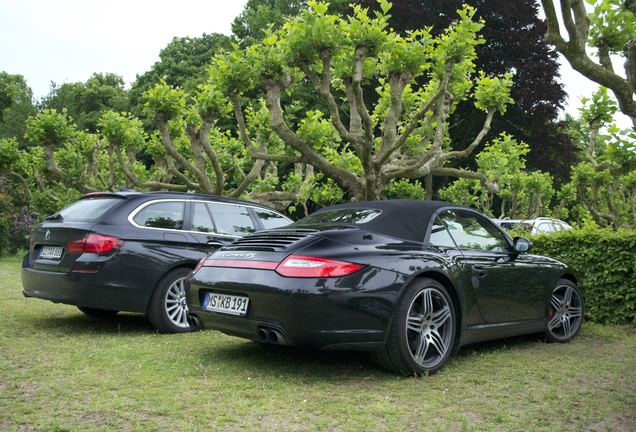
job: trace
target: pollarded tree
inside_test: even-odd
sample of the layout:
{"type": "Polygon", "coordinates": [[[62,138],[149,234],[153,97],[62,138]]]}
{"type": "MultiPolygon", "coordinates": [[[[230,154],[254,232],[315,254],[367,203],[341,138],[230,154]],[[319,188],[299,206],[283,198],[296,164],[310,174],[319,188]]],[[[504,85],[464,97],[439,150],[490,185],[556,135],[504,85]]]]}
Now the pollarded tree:
{"type": "MultiPolygon", "coordinates": [[[[591,98],[583,100],[583,105],[580,109],[580,118],[573,122],[572,132],[580,147],[581,162],[573,168],[571,181],[562,193],[563,206],[582,206],[599,225],[609,225],[615,228],[622,226],[636,226],[636,132],[632,130],[621,130],[613,124],[614,115],[618,110],[616,104],[609,95],[607,89],[601,87],[591,98]]],[[[581,214],[580,209],[577,214],[581,214]]]]}
{"type": "Polygon", "coordinates": [[[121,181],[113,167],[113,158],[104,147],[97,135],[84,131],[79,131],[64,109],[60,113],[54,109],[45,109],[27,120],[26,137],[30,144],[28,150],[21,153],[20,159],[23,167],[41,192],[47,194],[56,201],[66,205],[65,198],[55,198],[56,192],[73,189],[79,193],[84,193],[115,188],[121,181]]]}
{"type": "Polygon", "coordinates": [[[468,6],[458,10],[458,20],[435,38],[425,29],[413,31],[404,36],[392,32],[387,24],[390,2],[380,1],[383,12],[371,17],[366,9],[356,5],[351,17],[328,14],[326,3],[310,1],[308,10],[288,20],[281,29],[266,36],[261,43],[242,50],[238,48],[215,58],[212,69],[223,72],[223,78],[212,83],[232,101],[235,109],[240,105],[242,94],[259,84],[265,89],[270,125],[283,142],[307,163],[342,187],[354,200],[379,199],[390,184],[399,179],[416,179],[428,175],[476,178],[495,191],[496,186],[480,173],[452,166],[454,161],[472,154],[487,134],[494,115],[505,110],[512,101],[509,94],[510,76],[490,77],[474,69],[475,46],[484,42],[477,34],[484,24],[474,19],[475,11],[468,6]],[[483,127],[468,146],[461,150],[450,150],[447,119],[459,102],[468,99],[484,112],[483,127]],[[324,104],[326,113],[313,109],[303,109],[298,101],[288,99],[295,85],[309,81],[324,104]],[[368,97],[375,90],[378,102],[370,105],[368,97]],[[324,136],[334,137],[332,142],[324,143],[324,136]],[[370,88],[374,82],[380,83],[376,88],[370,88]]]}
{"type": "Polygon", "coordinates": [[[574,69],[591,80],[611,90],[617,100],[620,110],[630,117],[636,129],[636,2],[632,0],[587,0],[592,4],[593,12],[587,13],[585,0],[560,0],[561,23],[553,0],[541,0],[546,15],[548,26],[545,38],[555,46],[558,51],[563,54],[574,69]],[[617,54],[624,58],[624,74],[615,70],[609,54],[617,54]],[[586,50],[587,46],[596,49],[597,61],[590,57],[586,50]],[[567,33],[567,41],[562,35],[567,33]]]}
{"type": "MultiPolygon", "coordinates": [[[[283,208],[302,195],[302,188],[291,189],[292,180],[278,175],[278,162],[299,163],[297,156],[283,154],[284,146],[267,125],[267,111],[264,105],[258,101],[244,109],[237,105],[234,110],[231,103],[211,84],[200,85],[194,96],[178,88],[173,87],[162,81],[145,93],[145,113],[156,128],[156,132],[149,134],[145,132],[141,120],[127,113],[105,112],[100,121],[100,128],[127,182],[138,189],[161,189],[181,191],[189,190],[220,195],[249,198],[283,208]],[[231,115],[240,133],[236,136],[233,129],[222,126],[230,122],[231,115]],[[151,164],[139,162],[138,155],[145,155],[146,162],[151,159],[151,164]],[[276,150],[279,154],[270,157],[268,150],[276,150]]],[[[312,171],[298,167],[294,172],[295,181],[314,178],[312,171]]]]}
{"type": "Polygon", "coordinates": [[[537,171],[527,172],[525,158],[529,151],[529,146],[524,143],[520,143],[506,133],[493,140],[485,146],[484,150],[476,156],[476,162],[479,172],[486,176],[491,182],[496,182],[499,187],[498,192],[490,191],[479,182],[472,179],[458,179],[440,191],[440,197],[446,200],[476,207],[488,214],[500,218],[532,218],[545,215],[554,194],[553,182],[549,174],[537,171]]]}

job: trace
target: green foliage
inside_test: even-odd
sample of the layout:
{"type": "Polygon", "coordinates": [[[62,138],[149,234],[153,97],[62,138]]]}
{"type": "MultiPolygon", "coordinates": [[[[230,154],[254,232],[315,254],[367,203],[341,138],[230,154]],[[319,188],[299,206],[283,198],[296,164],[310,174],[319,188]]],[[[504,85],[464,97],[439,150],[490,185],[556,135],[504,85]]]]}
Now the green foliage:
{"type": "Polygon", "coordinates": [[[625,0],[586,0],[594,8],[589,15],[590,21],[590,27],[588,43],[592,46],[597,47],[607,47],[611,53],[620,53],[624,52],[626,44],[633,38],[636,33],[636,17],[628,8],[625,0]]]}
{"type": "MultiPolygon", "coordinates": [[[[137,116],[141,116],[143,108],[144,94],[163,79],[169,86],[179,87],[191,93],[195,92],[199,85],[205,84],[210,61],[213,55],[230,47],[230,38],[224,34],[213,33],[211,34],[204,34],[198,37],[175,37],[159,54],[160,60],[153,65],[150,70],[138,76],[129,92],[129,96],[131,109],[137,116]]],[[[148,125],[153,123],[149,121],[148,125]]]]}
{"type": "Polygon", "coordinates": [[[389,199],[425,199],[426,193],[424,188],[419,180],[411,181],[405,179],[401,179],[392,182],[384,191],[384,196],[389,199]]]}
{"type": "Polygon", "coordinates": [[[487,77],[481,71],[474,91],[475,103],[476,108],[486,111],[493,109],[505,114],[508,104],[515,103],[510,95],[510,91],[512,84],[512,74],[508,73],[504,74],[503,77],[487,77]]]}
{"type": "Polygon", "coordinates": [[[94,133],[97,129],[97,122],[102,112],[106,110],[123,111],[128,110],[128,101],[122,77],[111,73],[102,74],[94,73],[86,82],[66,83],[59,86],[53,84],[49,94],[40,104],[43,108],[54,109],[60,112],[65,109],[68,114],[80,130],[88,130],[94,133]]]}
{"type": "Polygon", "coordinates": [[[547,235],[536,236],[532,238],[534,245],[533,253],[544,255],[557,259],[567,264],[577,271],[585,292],[587,315],[591,320],[606,323],[636,323],[636,254],[636,231],[632,230],[613,231],[594,227],[581,228],[547,235]]]}
{"type": "Polygon", "coordinates": [[[153,117],[156,115],[161,115],[168,120],[184,114],[186,110],[186,93],[181,89],[170,86],[163,79],[160,82],[148,90],[145,94],[145,111],[148,116],[153,117]]]}
{"type": "Polygon", "coordinates": [[[584,98],[578,119],[569,118],[569,132],[580,150],[580,162],[572,168],[572,176],[569,183],[565,187],[566,193],[562,193],[560,208],[573,208],[572,215],[580,222],[586,219],[594,219],[598,225],[615,227],[626,226],[636,227],[636,188],[633,181],[636,168],[636,131],[632,129],[621,130],[613,123],[614,115],[618,109],[614,100],[609,95],[607,89],[602,87],[589,98],[584,98]]]}
{"type": "Polygon", "coordinates": [[[32,91],[25,81],[23,76],[19,75],[14,75],[4,72],[0,72],[0,137],[15,138],[22,142],[25,129],[26,119],[35,112],[32,100],[32,91]]]}
{"type": "Polygon", "coordinates": [[[77,129],[75,125],[69,117],[66,108],[59,112],[55,109],[44,109],[43,111],[27,119],[27,130],[25,136],[32,144],[38,144],[58,148],[65,144],[73,135],[77,129]]]}
{"type": "Polygon", "coordinates": [[[554,193],[553,180],[549,174],[540,172],[526,172],[525,156],[530,152],[527,144],[518,142],[510,135],[502,133],[499,137],[488,143],[483,150],[476,157],[478,172],[484,175],[489,182],[497,184],[498,188],[496,192],[487,188],[483,181],[475,179],[458,179],[439,192],[442,199],[475,207],[492,216],[516,218],[529,218],[547,215],[549,205],[554,193]],[[494,208],[495,201],[499,202],[498,208],[494,208]]]}

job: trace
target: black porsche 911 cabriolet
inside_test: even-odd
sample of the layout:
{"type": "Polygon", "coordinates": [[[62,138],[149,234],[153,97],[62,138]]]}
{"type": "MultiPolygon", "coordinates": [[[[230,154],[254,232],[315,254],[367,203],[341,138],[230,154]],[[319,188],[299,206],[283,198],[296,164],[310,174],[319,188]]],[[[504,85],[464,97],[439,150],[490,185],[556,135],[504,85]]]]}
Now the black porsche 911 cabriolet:
{"type": "Polygon", "coordinates": [[[523,334],[545,332],[548,341],[566,342],[575,337],[581,328],[584,308],[582,292],[574,272],[561,262],[529,253],[532,244],[525,238],[512,239],[482,214],[470,208],[437,201],[389,200],[343,204],[322,209],[287,227],[262,231],[241,238],[205,258],[188,278],[187,299],[189,310],[199,318],[205,327],[260,342],[287,345],[305,345],[328,349],[370,350],[383,367],[400,373],[417,374],[436,372],[460,346],[479,341],[523,334]]]}

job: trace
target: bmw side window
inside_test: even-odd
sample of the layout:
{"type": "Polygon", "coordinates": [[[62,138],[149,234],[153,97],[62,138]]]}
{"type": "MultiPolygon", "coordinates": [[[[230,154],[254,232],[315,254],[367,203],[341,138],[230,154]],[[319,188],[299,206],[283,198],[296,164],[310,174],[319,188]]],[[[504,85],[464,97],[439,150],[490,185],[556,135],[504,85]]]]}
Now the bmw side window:
{"type": "Polygon", "coordinates": [[[278,214],[266,210],[258,209],[254,208],[255,213],[262,223],[264,228],[265,229],[276,228],[288,225],[290,222],[288,219],[278,214]]]}
{"type": "Polygon", "coordinates": [[[460,249],[479,250],[497,253],[502,253],[507,251],[509,246],[508,241],[495,226],[480,218],[472,213],[459,210],[444,211],[439,217],[446,225],[451,236],[460,249]]]}
{"type": "Polygon", "coordinates": [[[216,227],[218,233],[233,236],[243,236],[256,231],[251,217],[247,208],[243,206],[221,204],[215,203],[210,203],[208,205],[212,213],[216,227]]]}
{"type": "Polygon", "coordinates": [[[450,235],[446,226],[439,218],[435,218],[434,222],[431,228],[431,231],[429,239],[429,243],[434,246],[437,246],[451,248],[457,248],[453,240],[450,235]]]}
{"type": "Polygon", "coordinates": [[[192,202],[192,230],[195,231],[209,233],[216,232],[215,227],[209,212],[207,208],[206,204],[198,202],[192,202]]]}
{"type": "Polygon", "coordinates": [[[133,219],[136,224],[142,226],[154,228],[172,229],[181,230],[183,227],[185,203],[181,201],[168,201],[150,204],[137,213],[133,219]]]}

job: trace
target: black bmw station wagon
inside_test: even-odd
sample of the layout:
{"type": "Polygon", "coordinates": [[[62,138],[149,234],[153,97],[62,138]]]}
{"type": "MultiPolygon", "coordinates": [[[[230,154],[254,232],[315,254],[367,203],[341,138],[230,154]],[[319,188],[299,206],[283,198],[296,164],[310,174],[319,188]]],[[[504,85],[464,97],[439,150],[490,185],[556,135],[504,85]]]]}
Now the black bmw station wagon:
{"type": "Polygon", "coordinates": [[[110,317],[121,311],[145,313],[156,329],[163,332],[184,332],[195,328],[196,324],[189,315],[185,295],[185,278],[205,255],[245,235],[259,230],[284,226],[291,222],[287,217],[267,207],[254,203],[208,195],[160,192],[100,192],[85,195],[78,201],[50,216],[35,228],[32,234],[29,253],[24,258],[22,268],[23,295],[77,306],[85,314],[96,317],[110,317]]]}

